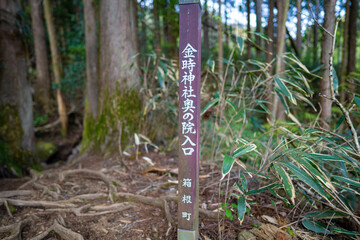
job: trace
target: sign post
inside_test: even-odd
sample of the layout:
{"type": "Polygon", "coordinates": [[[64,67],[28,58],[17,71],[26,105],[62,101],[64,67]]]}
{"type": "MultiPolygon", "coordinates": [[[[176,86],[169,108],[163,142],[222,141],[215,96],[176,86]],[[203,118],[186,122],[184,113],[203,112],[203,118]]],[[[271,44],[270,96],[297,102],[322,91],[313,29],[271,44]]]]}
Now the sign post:
{"type": "Polygon", "coordinates": [[[179,173],[178,177],[179,181],[178,220],[178,239],[183,240],[193,240],[198,239],[199,211],[199,166],[200,154],[199,150],[200,146],[200,97],[201,75],[201,11],[200,0],[179,0],[180,13],[179,28],[180,35],[179,44],[179,165],[179,173]]]}

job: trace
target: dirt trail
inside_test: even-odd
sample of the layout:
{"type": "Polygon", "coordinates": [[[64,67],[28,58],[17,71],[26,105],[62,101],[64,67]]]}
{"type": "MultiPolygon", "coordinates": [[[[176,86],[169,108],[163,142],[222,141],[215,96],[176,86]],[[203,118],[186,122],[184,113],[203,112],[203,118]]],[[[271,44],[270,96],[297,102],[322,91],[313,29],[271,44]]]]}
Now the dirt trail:
{"type": "MultiPolygon", "coordinates": [[[[32,171],[32,177],[21,179],[0,179],[0,239],[18,239],[19,234],[25,239],[39,240],[44,239],[171,239],[176,239],[177,205],[176,201],[177,181],[177,160],[173,157],[158,153],[145,154],[152,161],[153,165],[140,156],[137,161],[133,155],[121,161],[117,156],[107,159],[95,156],[82,156],[58,167],[53,167],[39,173],[32,171]]],[[[256,200],[264,203],[265,208],[254,208],[253,217],[247,217],[244,223],[240,226],[239,221],[224,219],[222,212],[218,213],[224,198],[219,201],[219,181],[221,172],[219,166],[202,163],[200,171],[200,239],[219,239],[219,229],[222,235],[229,239],[236,239],[240,231],[248,230],[260,224],[262,214],[276,215],[275,211],[287,211],[280,206],[276,210],[265,197],[256,200]]]]}

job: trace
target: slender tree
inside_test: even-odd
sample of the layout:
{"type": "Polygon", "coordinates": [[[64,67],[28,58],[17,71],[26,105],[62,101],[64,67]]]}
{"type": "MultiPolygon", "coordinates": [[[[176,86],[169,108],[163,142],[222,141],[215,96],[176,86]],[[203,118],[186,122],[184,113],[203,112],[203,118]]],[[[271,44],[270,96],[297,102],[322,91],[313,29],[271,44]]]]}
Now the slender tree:
{"type": "Polygon", "coordinates": [[[21,167],[25,168],[31,164],[32,158],[28,157],[35,152],[35,147],[33,123],[33,108],[30,83],[27,78],[27,72],[26,53],[24,44],[22,40],[22,32],[17,17],[20,11],[19,7],[13,0],[2,0],[0,3],[0,79],[0,139],[1,147],[0,151],[1,159],[5,161],[11,159],[12,163],[16,162],[21,167]]]}
{"type": "Polygon", "coordinates": [[[203,28],[203,36],[204,46],[203,50],[205,54],[204,55],[204,56],[206,60],[209,56],[209,49],[210,51],[209,42],[209,17],[208,6],[207,1],[209,0],[205,0],[204,7],[204,13],[203,17],[204,21],[203,28]]]}
{"type": "Polygon", "coordinates": [[[223,73],[223,30],[221,18],[221,9],[222,3],[221,5],[221,0],[218,0],[219,9],[218,10],[218,59],[219,65],[218,63],[219,68],[218,69],[220,77],[223,73]]]}
{"type": "MultiPolygon", "coordinates": [[[[250,40],[251,40],[251,32],[250,19],[251,11],[250,4],[250,0],[246,0],[247,17],[247,39],[250,40]]],[[[251,57],[251,53],[250,42],[248,41],[249,46],[247,48],[247,58],[250,59],[251,57]]]]}
{"type": "Polygon", "coordinates": [[[48,50],[46,40],[46,35],[43,17],[43,13],[41,4],[41,0],[30,0],[30,4],[32,23],[32,28],[34,39],[35,58],[36,62],[36,68],[37,78],[35,82],[35,89],[36,93],[35,95],[36,99],[35,100],[39,102],[42,109],[46,112],[48,112],[50,108],[50,76],[48,56],[48,50]]]}
{"type": "Polygon", "coordinates": [[[345,8],[346,8],[346,12],[343,30],[343,41],[341,59],[340,78],[341,83],[340,86],[340,102],[344,104],[345,98],[345,94],[346,78],[347,62],[348,50],[348,46],[349,26],[349,20],[350,4],[350,0],[347,0],[345,8]]]}
{"type": "Polygon", "coordinates": [[[160,28],[159,5],[159,0],[154,0],[153,3],[153,12],[155,25],[154,23],[155,30],[154,28],[155,36],[155,43],[154,41],[155,52],[158,58],[161,56],[161,33],[160,28]]]}
{"type": "MultiPolygon", "coordinates": [[[[269,14],[267,28],[267,36],[273,41],[268,41],[267,44],[267,49],[266,60],[269,65],[268,67],[268,71],[271,75],[273,70],[271,62],[272,62],[274,51],[274,13],[273,9],[275,8],[275,0],[269,0],[268,2],[269,10],[269,14]]],[[[271,94],[267,94],[267,101],[270,103],[266,105],[271,113],[272,110],[272,103],[273,99],[271,94]]],[[[267,87],[268,92],[271,93],[273,88],[271,82],[268,82],[267,87]]]]}
{"type": "Polygon", "coordinates": [[[350,77],[351,73],[355,72],[356,70],[356,51],[357,29],[358,12],[359,4],[359,0],[351,0],[350,3],[351,3],[350,7],[349,20],[349,27],[348,48],[348,54],[347,71],[347,75],[351,78],[349,78],[351,82],[351,87],[350,89],[352,93],[356,93],[356,85],[354,77],[350,77]]]}
{"type": "Polygon", "coordinates": [[[301,0],[297,0],[296,2],[297,14],[296,12],[297,22],[297,27],[296,38],[296,42],[297,48],[299,52],[300,57],[301,55],[302,43],[301,24],[302,26],[301,13],[302,9],[301,2],[302,2],[301,0]]]}
{"type": "Polygon", "coordinates": [[[320,104],[321,108],[320,121],[321,126],[326,129],[330,129],[328,122],[331,117],[331,108],[332,102],[328,97],[330,97],[330,82],[329,78],[330,74],[329,64],[331,51],[332,48],[333,38],[331,34],[333,34],[335,26],[335,6],[336,0],[329,0],[325,1],[324,8],[325,14],[323,26],[325,30],[322,39],[322,46],[321,61],[324,70],[322,74],[322,78],[320,82],[320,93],[326,97],[320,97],[320,104]]]}
{"type": "Polygon", "coordinates": [[[57,44],[58,44],[56,33],[55,26],[52,14],[52,8],[50,0],[44,0],[44,11],[46,23],[48,29],[50,45],[52,62],[54,74],[55,81],[58,86],[56,90],[56,95],[58,107],[58,112],[60,117],[61,127],[61,131],[62,135],[67,135],[68,120],[68,116],[67,115],[65,102],[62,95],[61,88],[61,77],[62,79],[64,74],[63,69],[61,57],[57,44]]]}
{"type": "MultiPolygon", "coordinates": [[[[276,54],[276,69],[275,71],[276,75],[281,75],[281,74],[285,69],[283,58],[282,58],[285,51],[285,43],[286,27],[285,23],[286,23],[288,8],[289,10],[289,0],[278,0],[277,3],[277,7],[278,11],[277,16],[277,34],[276,47],[277,45],[276,54]]],[[[285,118],[285,111],[284,107],[281,103],[279,98],[276,94],[273,99],[273,103],[272,114],[275,119],[280,120],[284,120],[285,118]]]]}
{"type": "MultiPolygon", "coordinates": [[[[256,18],[256,32],[262,33],[262,25],[261,27],[262,21],[262,0],[255,0],[255,4],[256,18]]],[[[258,46],[261,47],[261,40],[260,36],[256,35],[255,41],[258,46]]],[[[256,53],[258,57],[260,54],[261,53],[259,48],[256,48],[256,53]]]]}
{"type": "MultiPolygon", "coordinates": [[[[313,56],[313,61],[315,65],[318,61],[318,49],[317,51],[318,45],[318,34],[319,28],[317,24],[318,23],[314,23],[314,37],[313,56]]],[[[315,19],[319,20],[319,13],[320,3],[319,1],[321,0],[315,0],[315,19]]]]}

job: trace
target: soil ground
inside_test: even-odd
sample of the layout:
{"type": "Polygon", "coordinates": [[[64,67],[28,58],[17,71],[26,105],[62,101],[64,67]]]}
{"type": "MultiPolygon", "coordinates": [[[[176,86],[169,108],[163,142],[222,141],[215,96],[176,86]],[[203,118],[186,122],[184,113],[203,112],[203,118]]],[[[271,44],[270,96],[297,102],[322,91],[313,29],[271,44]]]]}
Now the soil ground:
{"type": "MultiPolygon", "coordinates": [[[[85,155],[79,156],[65,163],[58,163],[50,165],[40,173],[32,171],[32,177],[0,179],[0,239],[19,239],[10,237],[19,229],[18,235],[26,239],[141,239],[177,239],[177,205],[176,201],[177,185],[177,158],[169,154],[154,152],[147,153],[143,151],[137,159],[135,155],[125,157],[121,161],[119,156],[114,156],[107,158],[85,155]],[[1,231],[6,226],[12,225],[12,231],[1,231]],[[147,157],[153,161],[152,165],[142,157],[147,157]],[[23,222],[21,226],[14,223],[23,222]]],[[[234,221],[225,217],[221,205],[225,200],[224,194],[232,192],[232,187],[237,178],[235,173],[223,181],[219,187],[221,172],[220,166],[202,162],[200,170],[200,201],[199,205],[203,212],[200,216],[200,239],[237,239],[240,232],[263,226],[269,226],[269,221],[278,221],[272,225],[276,231],[266,237],[261,237],[257,235],[257,239],[296,239],[284,231],[278,228],[298,220],[304,208],[297,207],[289,208],[281,201],[266,193],[261,193],[251,199],[251,213],[246,215],[244,222],[240,224],[234,212],[234,221]],[[269,216],[268,220],[264,215],[269,216]]],[[[305,239],[313,239],[309,233],[297,231],[297,235],[305,234],[305,239]]],[[[260,184],[249,179],[250,188],[260,184]]]]}

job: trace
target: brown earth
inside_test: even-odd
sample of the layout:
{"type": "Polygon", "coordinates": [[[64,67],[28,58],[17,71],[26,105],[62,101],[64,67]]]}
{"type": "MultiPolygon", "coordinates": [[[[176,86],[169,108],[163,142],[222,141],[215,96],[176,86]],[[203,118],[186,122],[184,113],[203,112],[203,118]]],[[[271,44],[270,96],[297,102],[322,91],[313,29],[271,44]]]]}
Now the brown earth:
{"type": "MultiPolygon", "coordinates": [[[[176,239],[177,213],[176,193],[177,189],[177,159],[169,154],[153,152],[146,154],[140,155],[136,161],[136,156],[125,157],[121,162],[119,156],[105,159],[98,156],[81,156],[59,166],[54,165],[40,173],[32,171],[32,177],[17,179],[0,179],[0,239],[16,239],[20,235],[25,239],[176,239]],[[154,164],[153,166],[141,158],[144,156],[150,158],[154,164]],[[5,231],[4,226],[9,226],[12,230],[5,231]],[[11,234],[16,234],[15,238],[11,238],[11,234]]],[[[202,163],[200,171],[200,239],[236,239],[241,231],[249,230],[269,222],[261,216],[268,215],[277,220],[280,226],[285,225],[292,221],[296,221],[300,214],[301,208],[290,209],[285,207],[284,203],[270,195],[265,193],[249,199],[251,204],[251,215],[247,214],[241,226],[234,210],[234,220],[226,219],[220,205],[225,201],[224,195],[228,189],[229,195],[236,178],[236,174],[231,175],[227,184],[226,178],[221,184],[219,197],[219,180],[221,176],[220,167],[214,164],[202,163]]],[[[289,235],[285,232],[283,239],[292,239],[289,235]]],[[[251,186],[259,184],[249,180],[251,186]]],[[[273,238],[278,238],[280,233],[276,233],[273,238]]]]}

